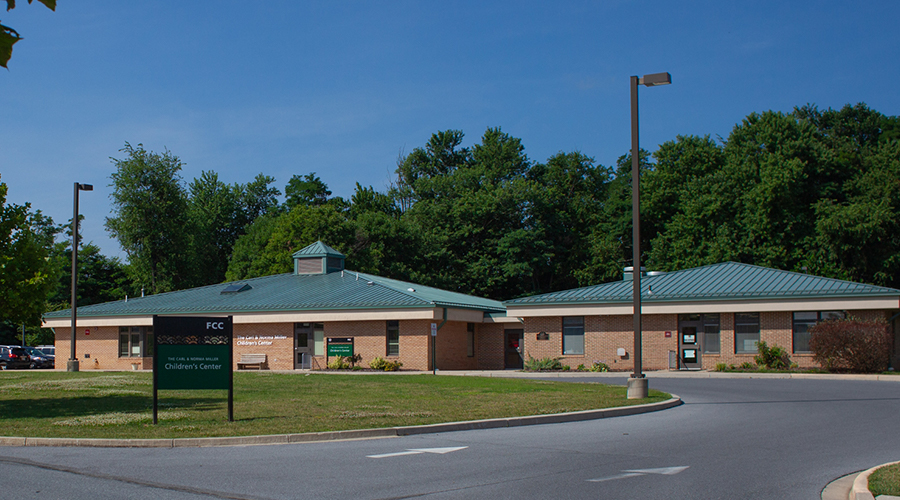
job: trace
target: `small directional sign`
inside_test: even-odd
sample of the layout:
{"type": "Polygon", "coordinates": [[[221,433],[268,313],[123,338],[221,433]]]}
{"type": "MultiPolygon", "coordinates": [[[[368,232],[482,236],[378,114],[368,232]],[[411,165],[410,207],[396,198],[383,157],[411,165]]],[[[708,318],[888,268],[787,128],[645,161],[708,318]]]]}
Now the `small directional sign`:
{"type": "Polygon", "coordinates": [[[385,458],[410,455],[427,454],[444,454],[468,448],[466,445],[462,447],[427,448],[425,449],[407,449],[406,451],[384,454],[367,456],[367,458],[385,458]]]}
{"type": "Polygon", "coordinates": [[[678,466],[672,467],[646,469],[623,470],[621,474],[600,478],[586,480],[589,482],[602,482],[651,474],[660,475],[674,475],[686,470],[690,466],[678,466]]]}

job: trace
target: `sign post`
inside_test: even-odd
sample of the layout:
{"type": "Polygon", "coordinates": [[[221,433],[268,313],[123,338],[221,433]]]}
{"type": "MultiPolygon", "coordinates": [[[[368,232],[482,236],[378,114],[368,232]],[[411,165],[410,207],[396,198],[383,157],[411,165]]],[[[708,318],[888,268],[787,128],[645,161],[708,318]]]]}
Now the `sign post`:
{"type": "Polygon", "coordinates": [[[433,375],[437,374],[436,373],[436,348],[437,324],[435,323],[431,323],[432,350],[432,361],[433,375]]]}
{"type": "Polygon", "coordinates": [[[228,389],[228,421],[233,421],[233,330],[232,317],[164,317],[153,315],[154,337],[153,372],[153,425],[158,423],[158,390],[179,390],[228,389]]]}

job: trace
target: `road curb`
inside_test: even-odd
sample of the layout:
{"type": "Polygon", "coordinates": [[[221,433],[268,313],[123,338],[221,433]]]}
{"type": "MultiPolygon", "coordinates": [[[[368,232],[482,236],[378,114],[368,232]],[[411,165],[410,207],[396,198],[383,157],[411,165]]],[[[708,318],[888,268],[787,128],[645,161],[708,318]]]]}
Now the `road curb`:
{"type": "Polygon", "coordinates": [[[892,462],[879,465],[866,470],[858,474],[855,479],[849,495],[849,500],[875,500],[874,495],[868,490],[868,479],[871,474],[880,468],[896,464],[900,462],[892,462]]]}
{"type": "Polygon", "coordinates": [[[681,398],[673,395],[671,399],[662,402],[620,407],[554,414],[443,423],[415,426],[336,431],[296,434],[200,438],[146,439],[105,439],[0,437],[0,446],[106,447],[161,448],[267,445],[383,438],[447,432],[583,421],[647,413],[673,408],[682,404],[681,398]]]}
{"type": "MultiPolygon", "coordinates": [[[[900,382],[900,375],[870,374],[795,373],[759,372],[720,372],[701,370],[662,370],[658,371],[644,371],[645,375],[650,379],[696,378],[701,379],[784,379],[817,380],[877,381],[900,382]]],[[[450,376],[478,376],[492,378],[560,378],[567,379],[590,378],[626,378],[630,376],[630,372],[576,372],[570,371],[548,372],[532,372],[501,370],[486,370],[484,371],[438,371],[437,375],[450,376]]]]}

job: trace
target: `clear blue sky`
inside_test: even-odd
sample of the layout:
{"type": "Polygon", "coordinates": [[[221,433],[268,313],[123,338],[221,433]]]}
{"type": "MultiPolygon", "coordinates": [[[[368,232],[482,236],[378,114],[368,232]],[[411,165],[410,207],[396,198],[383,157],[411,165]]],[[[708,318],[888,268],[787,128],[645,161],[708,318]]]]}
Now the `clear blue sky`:
{"type": "Polygon", "coordinates": [[[285,0],[249,1],[171,1],[60,0],[56,11],[20,0],[15,11],[0,11],[0,21],[21,33],[7,71],[0,69],[0,179],[9,186],[8,203],[29,202],[59,223],[71,219],[73,182],[92,183],[95,190],[80,196],[85,238],[99,244],[107,255],[123,255],[102,226],[110,211],[110,157],[118,157],[126,141],[153,151],[168,149],[185,163],[185,182],[211,169],[227,182],[247,182],[260,172],[276,177],[279,190],[295,174],[317,173],[337,196],[350,197],[356,182],[385,191],[400,153],[422,146],[435,131],[458,128],[466,133],[466,146],[477,142],[487,127],[497,127],[522,140],[530,160],[543,161],[559,151],[580,151],[611,167],[630,147],[628,76],[667,71],[674,77],[672,86],[640,89],[641,145],[650,150],[680,134],[724,137],[751,111],[788,110],[810,102],[824,108],[862,102],[887,115],[900,115],[900,36],[897,29],[900,1],[768,1],[746,2],[535,1],[350,2],[285,0]]]}

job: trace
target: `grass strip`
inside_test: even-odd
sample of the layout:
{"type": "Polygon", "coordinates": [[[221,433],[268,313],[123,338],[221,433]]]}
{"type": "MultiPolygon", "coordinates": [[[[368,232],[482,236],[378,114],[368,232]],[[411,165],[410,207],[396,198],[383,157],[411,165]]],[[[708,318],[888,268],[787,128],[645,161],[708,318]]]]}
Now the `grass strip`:
{"type": "Polygon", "coordinates": [[[883,495],[900,496],[900,464],[896,464],[878,469],[869,476],[868,483],[869,490],[874,496],[883,495]]]}
{"type": "Polygon", "coordinates": [[[138,439],[286,434],[429,424],[445,422],[559,413],[664,401],[671,396],[651,389],[648,399],[627,401],[625,387],[593,383],[576,383],[515,379],[418,375],[346,375],[255,372],[235,372],[234,377],[234,422],[227,422],[227,391],[159,391],[159,424],[152,425],[152,380],[151,373],[2,371],[0,375],[0,432],[4,436],[138,439]]]}

